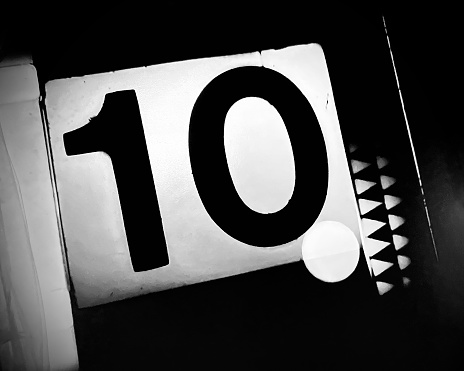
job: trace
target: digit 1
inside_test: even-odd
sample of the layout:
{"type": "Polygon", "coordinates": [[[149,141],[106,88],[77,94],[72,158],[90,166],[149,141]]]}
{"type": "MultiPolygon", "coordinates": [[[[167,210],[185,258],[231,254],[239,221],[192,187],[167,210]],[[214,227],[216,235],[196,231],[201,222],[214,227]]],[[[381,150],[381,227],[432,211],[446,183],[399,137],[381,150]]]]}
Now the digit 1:
{"type": "Polygon", "coordinates": [[[98,115],[90,120],[88,124],[76,130],[64,134],[63,137],[66,153],[70,156],[100,151],[105,152],[111,158],[116,181],[132,265],[135,272],[145,271],[168,265],[169,260],[154,181],[150,164],[137,98],[134,90],[126,90],[106,94],[103,106],[98,115]]]}

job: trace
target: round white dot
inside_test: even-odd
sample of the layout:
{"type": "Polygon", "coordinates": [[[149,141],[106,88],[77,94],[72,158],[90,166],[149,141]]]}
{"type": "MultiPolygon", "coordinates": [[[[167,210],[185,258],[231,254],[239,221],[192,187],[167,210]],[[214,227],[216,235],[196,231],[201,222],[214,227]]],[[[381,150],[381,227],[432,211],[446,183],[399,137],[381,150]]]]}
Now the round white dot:
{"type": "Polygon", "coordinates": [[[342,223],[334,221],[322,221],[313,226],[304,236],[302,247],[302,256],[306,267],[312,275],[321,280],[327,282],[338,282],[344,280],[353,273],[359,261],[360,249],[358,241],[352,230],[342,223]]]}

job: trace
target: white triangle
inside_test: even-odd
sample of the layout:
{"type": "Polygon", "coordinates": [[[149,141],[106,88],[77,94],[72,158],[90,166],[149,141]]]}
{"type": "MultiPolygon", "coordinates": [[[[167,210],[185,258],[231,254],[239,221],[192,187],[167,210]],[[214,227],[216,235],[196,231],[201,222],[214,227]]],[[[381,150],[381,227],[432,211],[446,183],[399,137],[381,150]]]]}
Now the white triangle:
{"type": "Polygon", "coordinates": [[[393,240],[395,248],[397,251],[399,250],[407,244],[408,244],[409,240],[408,238],[400,235],[394,234],[393,235],[393,240]]]}
{"type": "Polygon", "coordinates": [[[398,255],[398,263],[401,270],[405,269],[405,268],[411,264],[411,259],[409,257],[401,255],[398,255]]]}
{"type": "Polygon", "coordinates": [[[405,222],[405,219],[399,216],[389,214],[388,217],[390,226],[392,231],[395,230],[405,222]]]}
{"type": "Polygon", "coordinates": [[[396,180],[395,178],[383,175],[380,176],[381,181],[382,189],[386,190],[387,189],[396,182],[396,180]]]}
{"type": "Polygon", "coordinates": [[[368,163],[356,160],[351,160],[352,170],[353,168],[353,173],[355,174],[367,167],[371,165],[368,163]]]}
{"type": "Polygon", "coordinates": [[[366,237],[364,243],[365,241],[364,248],[370,258],[382,250],[390,244],[387,242],[377,240],[366,237]]]}
{"type": "Polygon", "coordinates": [[[384,157],[377,156],[377,165],[379,169],[381,169],[386,166],[389,162],[387,159],[383,158],[384,157]]]}
{"type": "Polygon", "coordinates": [[[384,198],[387,210],[389,210],[397,205],[402,201],[401,198],[394,196],[388,195],[384,195],[384,198]]]}
{"type": "Polygon", "coordinates": [[[361,215],[365,215],[367,213],[382,204],[380,202],[364,199],[359,199],[359,206],[361,214],[361,215]]]}
{"type": "Polygon", "coordinates": [[[359,179],[355,179],[355,184],[356,190],[359,196],[361,194],[376,184],[375,182],[372,182],[359,179]]]}
{"type": "Polygon", "coordinates": [[[366,218],[362,218],[362,224],[364,235],[367,237],[376,231],[383,226],[387,224],[386,223],[366,218]]]}
{"type": "Polygon", "coordinates": [[[358,149],[358,148],[359,147],[354,144],[350,144],[349,147],[349,152],[352,153],[358,149]]]}
{"type": "Polygon", "coordinates": [[[375,259],[371,259],[371,264],[374,275],[377,276],[379,275],[387,269],[394,265],[390,262],[387,262],[375,259]]]}
{"type": "Polygon", "coordinates": [[[380,295],[382,295],[389,291],[393,288],[393,286],[392,284],[380,281],[376,282],[377,287],[380,295]]]}
{"type": "Polygon", "coordinates": [[[402,280],[403,280],[403,284],[406,288],[407,287],[410,285],[411,280],[407,277],[403,277],[402,280]]]}

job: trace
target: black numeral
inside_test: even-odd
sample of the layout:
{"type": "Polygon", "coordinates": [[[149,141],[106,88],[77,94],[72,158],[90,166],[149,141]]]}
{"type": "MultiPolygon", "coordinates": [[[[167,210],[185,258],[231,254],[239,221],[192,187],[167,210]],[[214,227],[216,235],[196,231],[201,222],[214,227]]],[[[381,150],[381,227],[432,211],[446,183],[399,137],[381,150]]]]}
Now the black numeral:
{"type": "Polygon", "coordinates": [[[89,124],[63,135],[66,153],[70,156],[99,151],[107,153],[111,158],[117,185],[129,249],[133,268],[136,272],[149,270],[169,264],[169,259],[161,219],[158,202],[145,139],[137,98],[134,90],[127,90],[107,94],[102,108],[98,115],[90,120],[89,124]]]}
{"type": "Polygon", "coordinates": [[[318,217],[326,198],[328,182],[328,159],[323,135],[316,116],[309,102],[300,90],[286,77],[275,71],[261,67],[241,67],[227,71],[213,79],[199,95],[191,114],[189,133],[189,147],[192,172],[199,195],[209,215],[221,229],[235,239],[254,246],[265,247],[276,246],[292,241],[305,233],[318,217]],[[224,126],[227,112],[234,103],[245,97],[258,97],[266,100],[275,107],[280,114],[286,126],[292,147],[295,166],[295,183],[293,195],[287,205],[276,213],[262,214],[251,209],[242,201],[235,188],[228,167],[224,144],[224,126]]]}

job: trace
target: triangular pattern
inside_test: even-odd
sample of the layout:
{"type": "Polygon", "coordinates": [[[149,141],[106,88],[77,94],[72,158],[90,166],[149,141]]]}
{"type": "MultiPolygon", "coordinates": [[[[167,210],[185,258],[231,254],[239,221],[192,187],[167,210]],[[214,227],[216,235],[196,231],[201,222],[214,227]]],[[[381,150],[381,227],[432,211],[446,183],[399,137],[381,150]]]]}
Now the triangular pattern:
{"type": "Polygon", "coordinates": [[[377,282],[376,283],[377,287],[380,295],[382,295],[386,293],[392,289],[393,287],[393,285],[389,283],[379,281],[377,282]]]}
{"type": "Polygon", "coordinates": [[[392,234],[391,229],[388,223],[386,221],[385,225],[380,228],[372,233],[369,237],[375,239],[387,242],[392,242],[392,234]]]}
{"type": "Polygon", "coordinates": [[[355,179],[355,186],[357,194],[360,195],[367,190],[376,184],[375,182],[372,182],[360,179],[355,179]]]}
{"type": "Polygon", "coordinates": [[[405,228],[406,222],[395,229],[392,233],[403,236],[409,233],[406,227],[405,228]]]}
{"type": "MultiPolygon", "coordinates": [[[[402,198],[397,196],[392,196],[398,198],[400,202],[395,204],[391,203],[390,201],[392,201],[390,198],[389,202],[389,205],[390,209],[387,209],[387,205],[385,203],[385,207],[391,215],[392,214],[404,216],[409,215],[410,211],[410,207],[406,203],[402,201],[402,198]]],[[[390,191],[396,186],[392,186],[389,190],[390,191]]],[[[387,195],[385,196],[389,196],[391,195],[387,195]]],[[[385,202],[385,198],[384,196],[384,200],[385,202]]],[[[397,201],[396,199],[395,202],[397,201]]]]}
{"type": "Polygon", "coordinates": [[[395,196],[389,195],[384,195],[385,204],[388,211],[400,203],[402,201],[401,198],[395,196]]]}
{"type": "Polygon", "coordinates": [[[408,287],[410,284],[411,280],[407,277],[404,277],[402,278],[404,287],[408,287]]]}
{"type": "Polygon", "coordinates": [[[386,190],[387,189],[395,183],[396,183],[396,179],[392,177],[384,175],[381,175],[380,177],[382,189],[386,190]]]}
{"type": "Polygon", "coordinates": [[[354,144],[350,144],[349,147],[349,152],[351,153],[355,152],[358,148],[358,146],[354,144]]]}
{"type": "Polygon", "coordinates": [[[364,248],[366,251],[369,257],[371,257],[375,255],[381,251],[389,245],[389,243],[387,242],[382,241],[366,237],[364,242],[364,248]]]}
{"type": "Polygon", "coordinates": [[[390,226],[392,231],[396,230],[398,227],[405,223],[405,219],[399,216],[389,214],[388,217],[390,226]]]}
{"type": "Polygon", "coordinates": [[[376,183],[375,185],[371,187],[363,193],[362,198],[376,201],[384,203],[384,196],[380,184],[376,183]]]}
{"type": "Polygon", "coordinates": [[[389,161],[386,158],[379,156],[376,157],[377,161],[377,165],[379,169],[381,169],[388,165],[389,161]]]}
{"type": "Polygon", "coordinates": [[[365,218],[379,221],[383,222],[388,223],[388,214],[387,214],[383,203],[381,203],[381,205],[371,210],[362,216],[365,218]]]}
{"type": "Polygon", "coordinates": [[[375,278],[378,281],[390,283],[394,285],[401,284],[401,272],[398,267],[396,258],[395,256],[395,261],[390,263],[393,263],[393,266],[388,269],[387,269],[375,278]]]}
{"type": "Polygon", "coordinates": [[[361,220],[364,233],[365,236],[368,237],[373,233],[383,226],[387,224],[379,221],[363,218],[361,220]]]}
{"type": "Polygon", "coordinates": [[[368,212],[381,205],[381,202],[374,201],[360,198],[358,201],[361,214],[362,215],[364,215],[368,213],[368,212]]]}
{"type": "Polygon", "coordinates": [[[388,244],[386,247],[371,257],[374,259],[395,263],[397,262],[397,253],[392,244],[388,244]]]}
{"type": "Polygon", "coordinates": [[[398,255],[397,251],[405,247],[409,242],[408,238],[404,237],[405,231],[403,225],[406,221],[401,215],[405,212],[401,197],[404,193],[401,184],[397,179],[393,169],[390,165],[388,158],[374,155],[371,148],[359,147],[353,144],[349,148],[351,165],[354,176],[354,185],[358,201],[364,237],[364,243],[363,248],[369,258],[372,272],[380,295],[385,294],[398,285],[408,286],[411,280],[406,277],[401,277],[401,270],[411,264],[410,258],[404,255],[398,255]]]}
{"type": "Polygon", "coordinates": [[[411,264],[411,260],[409,257],[402,255],[398,255],[398,264],[401,270],[405,269],[407,267],[411,264]]]}
{"type": "MultiPolygon", "coordinates": [[[[380,182],[379,181],[378,170],[373,166],[368,166],[363,169],[357,173],[355,175],[356,178],[376,183],[380,182]]],[[[381,187],[379,183],[379,187],[381,190],[381,187]]]]}
{"type": "Polygon", "coordinates": [[[387,262],[375,259],[371,259],[371,264],[373,272],[375,276],[378,276],[387,269],[394,265],[390,262],[387,262]]]}
{"type": "Polygon", "coordinates": [[[354,144],[353,148],[356,147],[355,151],[351,152],[350,153],[350,159],[353,159],[363,161],[370,163],[372,163],[372,161],[375,161],[375,156],[373,156],[370,150],[363,146],[361,147],[354,144]]]}
{"type": "MultiPolygon", "coordinates": [[[[394,195],[392,196],[401,197],[398,195],[401,195],[405,193],[405,188],[400,181],[395,181],[394,183],[389,185],[384,180],[383,185],[381,181],[380,183],[384,194],[394,195]],[[387,185],[388,185],[387,189],[382,188],[387,185]]],[[[396,178],[390,177],[394,179],[396,178]]]]}
{"type": "Polygon", "coordinates": [[[397,251],[399,250],[409,243],[409,239],[406,237],[400,235],[394,234],[393,235],[393,240],[395,248],[397,251]]]}
{"type": "Polygon", "coordinates": [[[354,174],[355,174],[366,168],[372,164],[366,162],[355,160],[351,160],[352,169],[354,174]]]}

